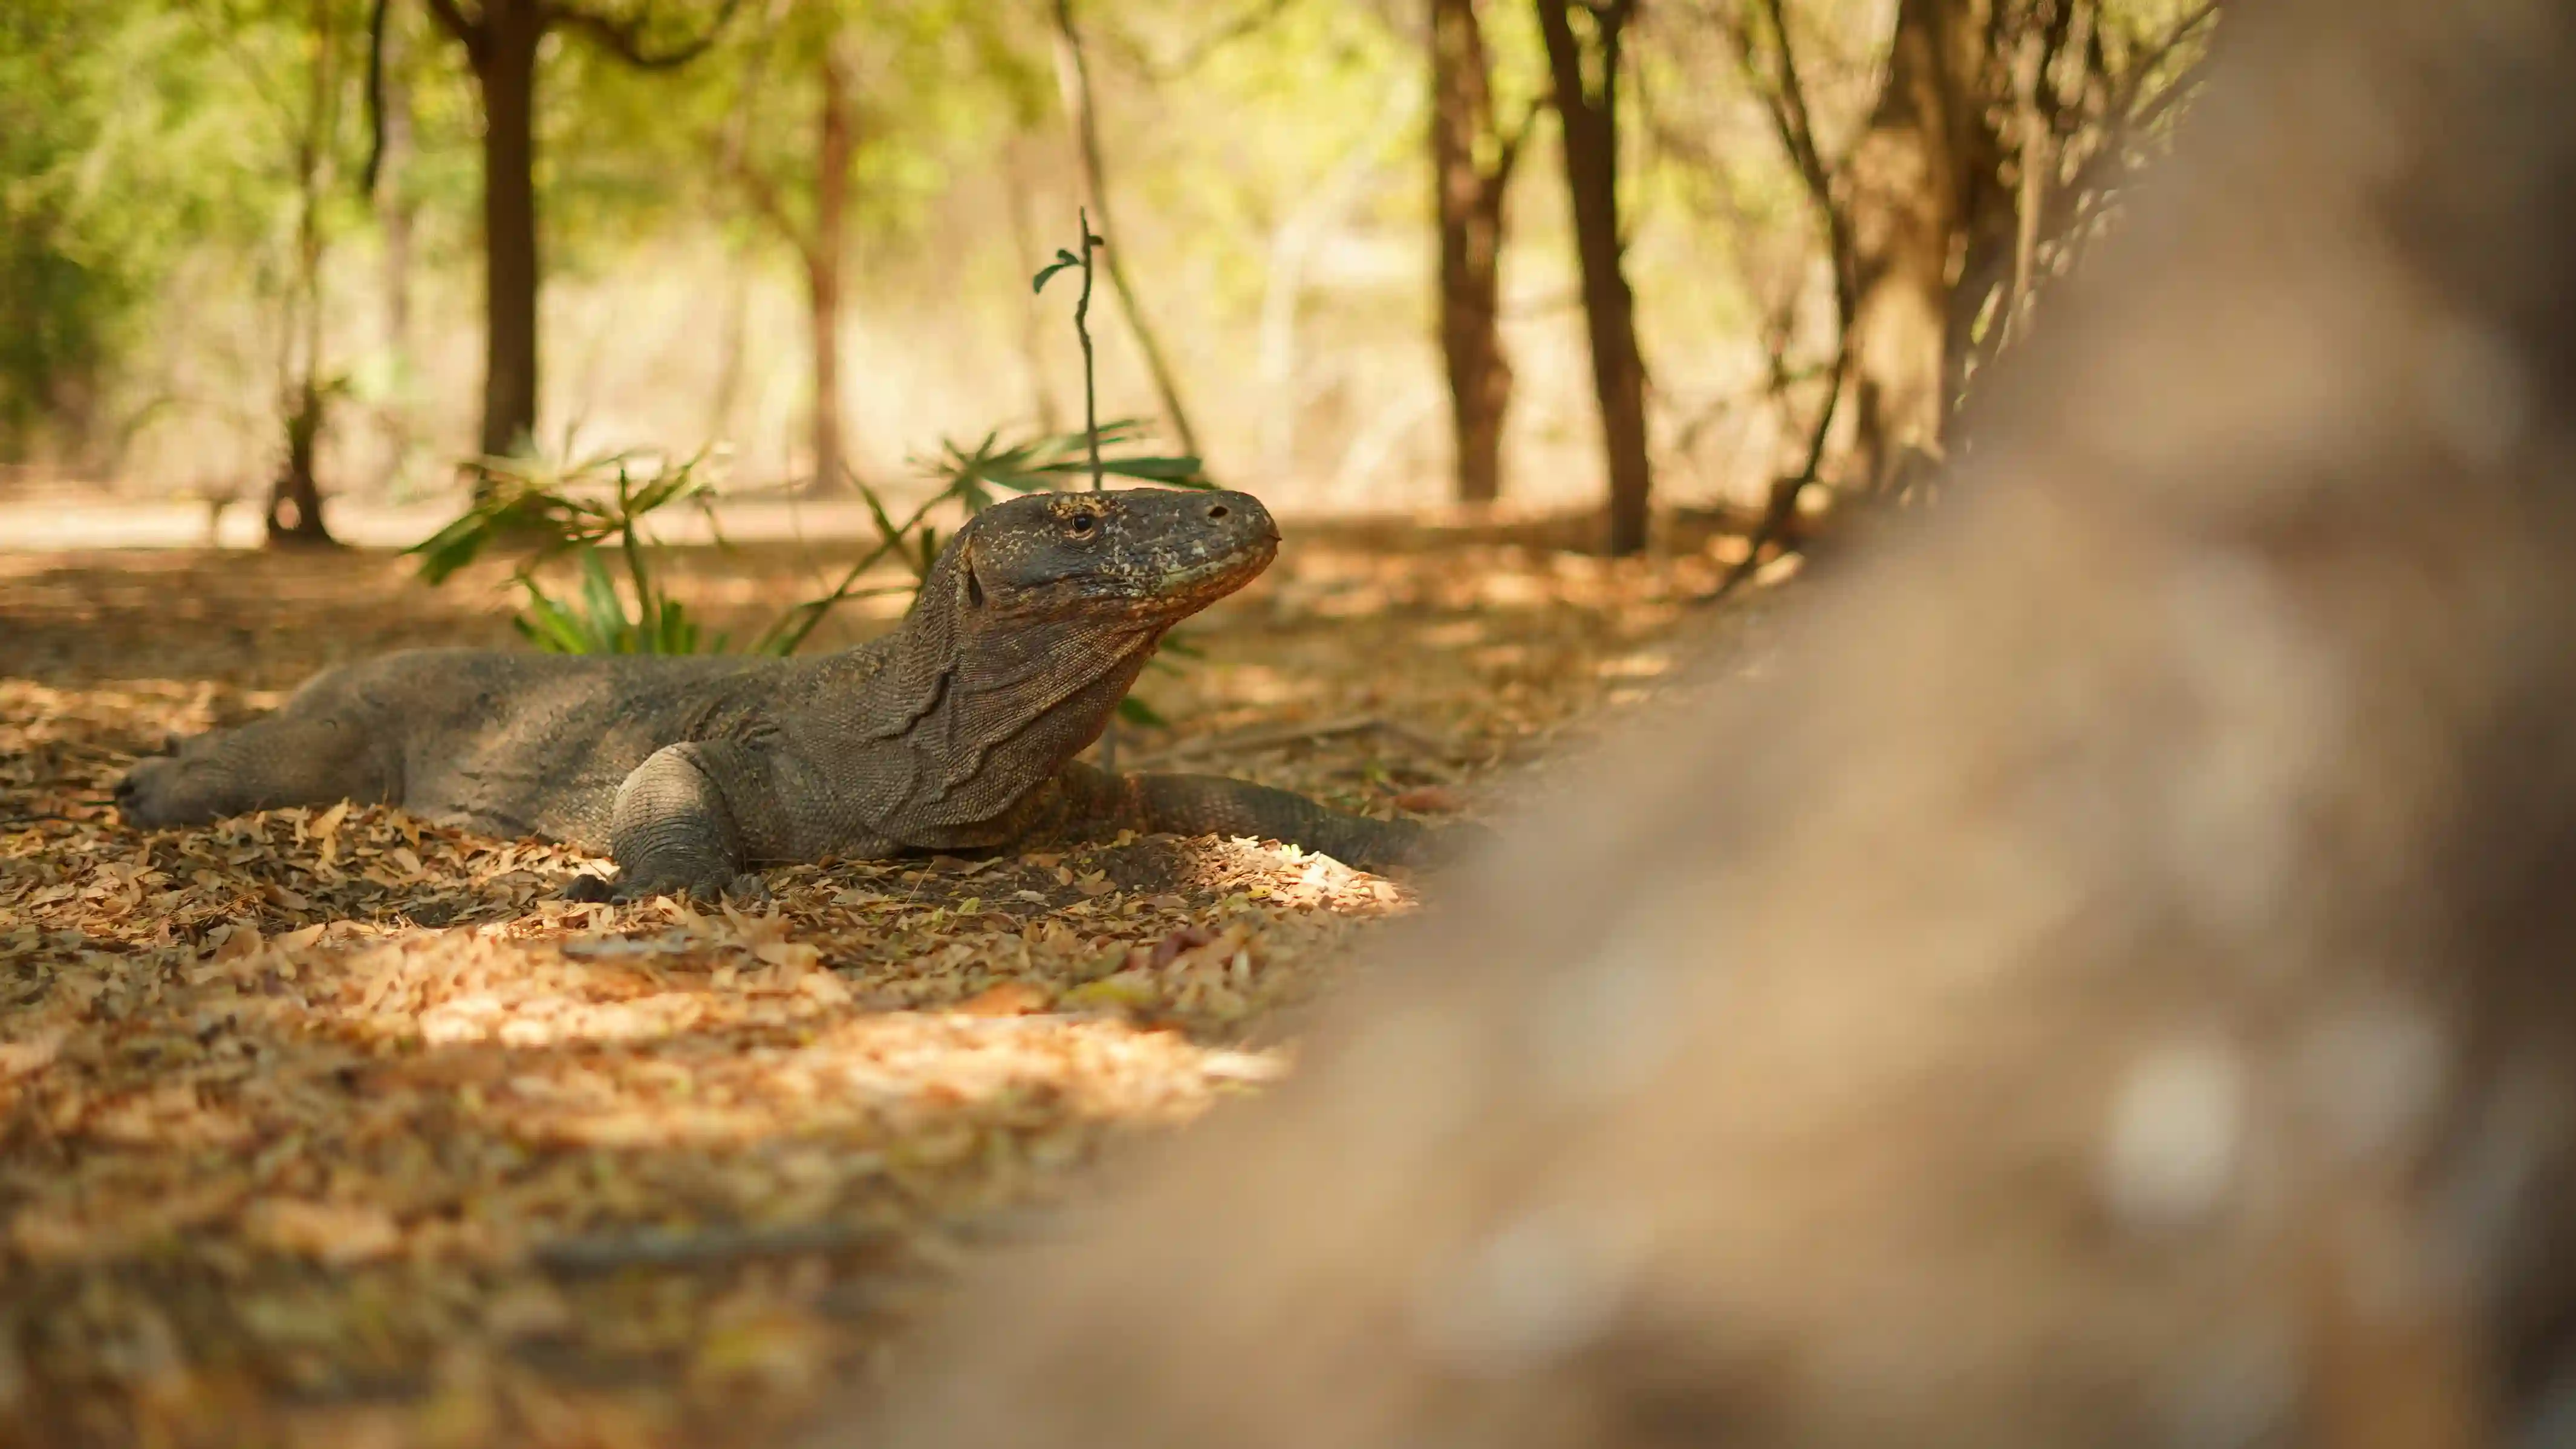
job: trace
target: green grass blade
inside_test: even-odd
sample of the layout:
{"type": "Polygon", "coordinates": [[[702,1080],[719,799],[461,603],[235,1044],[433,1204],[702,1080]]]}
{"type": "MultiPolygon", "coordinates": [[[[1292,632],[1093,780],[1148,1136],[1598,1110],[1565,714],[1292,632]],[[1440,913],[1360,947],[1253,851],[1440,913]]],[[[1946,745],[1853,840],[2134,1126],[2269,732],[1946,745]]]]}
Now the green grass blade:
{"type": "Polygon", "coordinates": [[[1117,708],[1117,715],[1120,720],[1148,728],[1166,730],[1170,728],[1169,722],[1141,698],[1132,694],[1122,698],[1117,708]]]}

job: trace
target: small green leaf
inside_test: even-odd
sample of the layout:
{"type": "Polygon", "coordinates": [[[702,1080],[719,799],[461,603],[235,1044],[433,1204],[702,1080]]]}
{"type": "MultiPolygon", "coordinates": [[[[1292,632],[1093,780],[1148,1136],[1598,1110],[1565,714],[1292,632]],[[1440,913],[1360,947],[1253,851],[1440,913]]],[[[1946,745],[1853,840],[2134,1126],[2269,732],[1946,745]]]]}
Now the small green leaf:
{"type": "Polygon", "coordinates": [[[898,539],[901,531],[892,519],[877,491],[863,484],[860,488],[861,496],[882,539],[890,543],[898,539]]]}
{"type": "Polygon", "coordinates": [[[652,620],[651,652],[669,655],[685,655],[698,653],[699,629],[695,621],[687,617],[684,606],[677,600],[661,599],[656,601],[655,616],[652,620]]]}
{"type": "Polygon", "coordinates": [[[1033,293],[1040,293],[1052,276],[1070,267],[1081,267],[1081,259],[1066,250],[1059,249],[1056,260],[1052,261],[1037,273],[1033,279],[1033,293]]]}
{"type": "Polygon", "coordinates": [[[795,606],[783,613],[756,636],[746,651],[755,655],[778,658],[787,657],[793,650],[796,637],[794,631],[807,615],[820,613],[821,600],[813,600],[795,606]]]}
{"type": "Polygon", "coordinates": [[[1166,730],[1170,728],[1168,721],[1143,700],[1132,694],[1123,698],[1118,705],[1117,714],[1120,719],[1143,727],[1166,730]]]}
{"type": "Polygon", "coordinates": [[[583,631],[565,607],[542,592],[533,581],[524,578],[520,581],[529,596],[529,611],[513,617],[513,625],[543,651],[566,654],[583,654],[593,652],[583,631]]]}
{"type": "Polygon", "coordinates": [[[437,533],[406,550],[406,554],[420,558],[420,574],[425,583],[436,585],[470,563],[490,540],[492,532],[486,519],[470,513],[451,523],[437,533]]]}
{"type": "Polygon", "coordinates": [[[1193,488],[1208,488],[1214,485],[1204,477],[1202,459],[1181,455],[1177,457],[1145,457],[1103,460],[1103,471],[1123,476],[1193,488]]]}

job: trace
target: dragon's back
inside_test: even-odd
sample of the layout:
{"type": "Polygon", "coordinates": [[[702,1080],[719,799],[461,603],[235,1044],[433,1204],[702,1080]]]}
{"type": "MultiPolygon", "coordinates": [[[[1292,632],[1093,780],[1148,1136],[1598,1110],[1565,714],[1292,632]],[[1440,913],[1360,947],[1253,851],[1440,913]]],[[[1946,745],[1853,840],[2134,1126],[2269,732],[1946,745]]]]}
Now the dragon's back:
{"type": "Polygon", "coordinates": [[[398,741],[405,806],[433,817],[462,817],[488,829],[535,833],[594,847],[606,844],[608,818],[620,782],[654,750],[684,739],[716,737],[750,727],[800,665],[736,656],[572,656],[456,650],[402,652],[324,676],[306,689],[320,706],[362,714],[398,741]]]}

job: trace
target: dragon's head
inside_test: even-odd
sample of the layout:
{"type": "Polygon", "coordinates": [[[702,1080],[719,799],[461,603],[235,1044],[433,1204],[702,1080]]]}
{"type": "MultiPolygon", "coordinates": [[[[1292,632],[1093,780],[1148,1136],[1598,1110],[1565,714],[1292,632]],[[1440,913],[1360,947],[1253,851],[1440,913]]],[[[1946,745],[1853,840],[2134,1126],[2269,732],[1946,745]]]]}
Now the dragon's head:
{"type": "Polygon", "coordinates": [[[1071,616],[1152,626],[1174,623],[1240,588],[1262,572],[1276,555],[1280,533],[1266,508],[1248,493],[1143,488],[1102,492],[1032,494],[997,504],[974,517],[951,543],[932,582],[943,587],[961,622],[1071,616]]]}

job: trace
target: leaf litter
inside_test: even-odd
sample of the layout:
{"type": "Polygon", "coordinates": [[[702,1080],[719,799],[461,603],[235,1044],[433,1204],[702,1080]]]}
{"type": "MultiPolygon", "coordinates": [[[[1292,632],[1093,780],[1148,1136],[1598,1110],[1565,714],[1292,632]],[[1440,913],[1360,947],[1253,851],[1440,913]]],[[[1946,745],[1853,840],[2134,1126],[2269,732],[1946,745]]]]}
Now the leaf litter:
{"type": "MultiPolygon", "coordinates": [[[[375,805],[276,810],[191,830],[129,831],[99,802],[128,761],[160,740],[271,708],[305,674],[378,645],[496,641],[499,614],[414,590],[386,558],[211,555],[15,556],[0,576],[0,1122],[0,1444],[662,1445],[772,1442],[829,1387],[865,1373],[976,1243],[1024,1231],[1085,1187],[1084,1168],[1125,1136],[1168,1130],[1293,1068],[1283,1011],[1327,988],[1370,923],[1411,908],[1410,887],[1262,841],[1134,836],[996,858],[824,863],[768,872],[775,900],[762,910],[561,902],[558,887],[608,863],[556,844],[482,838],[375,805]]],[[[1475,817],[1494,778],[1633,699],[1718,563],[1699,552],[1618,567],[1515,544],[1395,544],[1366,532],[1289,552],[1273,575],[1192,627],[1209,657],[1148,684],[1174,732],[1130,735],[1123,764],[1226,770],[1373,812],[1475,817]]],[[[757,557],[702,563],[691,579],[717,617],[783,586],[757,557]]]]}

